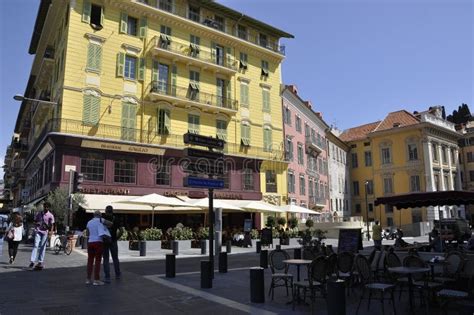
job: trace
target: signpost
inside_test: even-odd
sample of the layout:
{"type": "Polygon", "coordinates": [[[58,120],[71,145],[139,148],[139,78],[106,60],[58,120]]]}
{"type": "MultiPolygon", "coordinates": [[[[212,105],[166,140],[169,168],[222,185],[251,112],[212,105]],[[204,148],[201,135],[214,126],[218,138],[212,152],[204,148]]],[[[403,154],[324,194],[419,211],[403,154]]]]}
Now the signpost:
{"type": "Polygon", "coordinates": [[[224,157],[223,153],[213,151],[213,149],[223,149],[226,141],[219,139],[188,133],[183,135],[184,143],[208,148],[208,151],[191,148],[184,148],[184,156],[190,159],[192,162],[186,166],[186,171],[194,174],[207,175],[208,178],[193,176],[188,176],[184,178],[184,187],[207,188],[209,200],[208,220],[209,228],[209,258],[211,271],[209,274],[212,280],[214,272],[214,222],[213,203],[214,189],[220,189],[224,188],[224,181],[212,178],[215,175],[219,175],[223,174],[223,161],[224,157]]]}

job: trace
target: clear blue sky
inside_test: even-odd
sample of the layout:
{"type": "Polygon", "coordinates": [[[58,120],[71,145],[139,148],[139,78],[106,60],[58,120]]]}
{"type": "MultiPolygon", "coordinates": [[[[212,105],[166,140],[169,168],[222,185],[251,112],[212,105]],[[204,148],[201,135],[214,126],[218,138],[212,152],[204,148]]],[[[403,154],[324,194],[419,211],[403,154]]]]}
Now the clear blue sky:
{"type": "MultiPolygon", "coordinates": [[[[287,56],[283,66],[283,80],[285,84],[297,84],[301,97],[312,101],[315,110],[320,111],[328,124],[336,124],[341,130],[380,119],[388,112],[403,109],[420,111],[434,105],[444,105],[448,114],[462,103],[468,103],[474,109],[473,95],[474,79],[473,58],[474,8],[471,0],[231,0],[219,0],[219,2],[295,35],[295,39],[285,40],[287,56]]],[[[0,0],[0,64],[1,68],[0,85],[0,136],[0,159],[10,141],[20,103],[11,99],[14,94],[24,92],[33,57],[27,53],[40,0],[0,0]]]]}

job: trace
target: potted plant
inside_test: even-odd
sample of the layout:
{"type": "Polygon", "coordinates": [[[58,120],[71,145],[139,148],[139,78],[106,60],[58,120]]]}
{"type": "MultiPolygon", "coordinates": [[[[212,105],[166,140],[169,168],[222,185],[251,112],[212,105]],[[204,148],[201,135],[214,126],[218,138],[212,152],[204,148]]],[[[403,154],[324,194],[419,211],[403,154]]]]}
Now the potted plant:
{"type": "Polygon", "coordinates": [[[252,244],[252,248],[253,246],[255,249],[256,243],[259,239],[260,235],[259,236],[259,231],[256,229],[252,229],[250,232],[251,240],[252,244]]]}
{"type": "Polygon", "coordinates": [[[209,228],[207,227],[199,227],[194,233],[194,239],[192,243],[192,247],[195,248],[201,248],[201,241],[204,240],[206,241],[206,248],[210,247],[209,246],[209,228]]]}
{"type": "Polygon", "coordinates": [[[121,228],[121,232],[118,232],[120,236],[117,241],[118,249],[119,252],[124,251],[128,251],[129,249],[129,234],[127,230],[124,229],[126,228],[121,228]],[[121,235],[120,234],[121,233],[121,235]]]}
{"type": "Polygon", "coordinates": [[[289,239],[290,237],[289,245],[293,246],[297,246],[298,244],[299,233],[298,226],[298,220],[296,217],[292,217],[288,219],[289,231],[289,239]]]}
{"type": "Polygon", "coordinates": [[[147,250],[149,250],[156,251],[161,249],[161,241],[163,234],[161,229],[155,228],[149,228],[147,229],[146,229],[142,232],[143,238],[147,243],[147,250]]]}
{"type": "Polygon", "coordinates": [[[176,227],[169,230],[169,239],[174,241],[178,241],[179,250],[187,250],[191,249],[191,241],[193,238],[193,232],[191,228],[183,226],[181,223],[178,223],[176,227]]]}

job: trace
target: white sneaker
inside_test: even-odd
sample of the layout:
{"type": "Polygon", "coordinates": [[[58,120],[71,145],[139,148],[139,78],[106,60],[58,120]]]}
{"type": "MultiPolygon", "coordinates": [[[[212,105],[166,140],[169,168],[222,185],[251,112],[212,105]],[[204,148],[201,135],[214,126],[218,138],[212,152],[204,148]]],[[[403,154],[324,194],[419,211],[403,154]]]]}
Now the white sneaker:
{"type": "Polygon", "coordinates": [[[93,283],[94,286],[101,286],[105,284],[105,283],[99,280],[94,280],[93,283]]]}
{"type": "Polygon", "coordinates": [[[93,284],[92,283],[92,281],[88,279],[87,279],[85,283],[87,285],[93,284]]]}

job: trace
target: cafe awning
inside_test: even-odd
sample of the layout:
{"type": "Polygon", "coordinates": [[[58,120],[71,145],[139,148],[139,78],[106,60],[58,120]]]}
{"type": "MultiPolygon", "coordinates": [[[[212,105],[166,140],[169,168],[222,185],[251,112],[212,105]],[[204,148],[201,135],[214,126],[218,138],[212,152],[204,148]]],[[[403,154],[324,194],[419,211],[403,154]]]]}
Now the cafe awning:
{"type": "Polygon", "coordinates": [[[462,205],[474,204],[474,192],[468,191],[437,191],[433,192],[422,192],[402,194],[385,197],[380,197],[376,199],[374,203],[376,206],[384,204],[390,205],[396,207],[397,209],[432,206],[457,205],[457,206],[462,205]]]}

